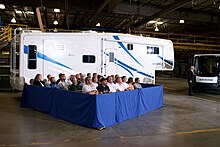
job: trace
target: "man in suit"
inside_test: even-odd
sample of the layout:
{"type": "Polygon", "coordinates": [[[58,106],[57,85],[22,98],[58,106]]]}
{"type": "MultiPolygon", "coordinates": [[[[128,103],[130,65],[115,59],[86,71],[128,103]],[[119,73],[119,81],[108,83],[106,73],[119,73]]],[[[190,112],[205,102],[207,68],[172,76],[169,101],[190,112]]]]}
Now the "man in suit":
{"type": "Polygon", "coordinates": [[[188,87],[189,85],[188,94],[189,96],[193,96],[193,92],[195,81],[195,75],[194,71],[194,67],[193,64],[190,68],[190,71],[189,69],[187,74],[188,78],[188,87]]]}

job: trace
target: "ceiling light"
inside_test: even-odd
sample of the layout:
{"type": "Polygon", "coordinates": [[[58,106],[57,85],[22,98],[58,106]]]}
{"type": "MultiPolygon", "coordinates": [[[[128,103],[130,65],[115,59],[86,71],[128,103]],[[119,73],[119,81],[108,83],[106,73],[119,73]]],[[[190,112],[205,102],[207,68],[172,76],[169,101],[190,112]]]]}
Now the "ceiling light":
{"type": "Polygon", "coordinates": [[[179,22],[180,23],[182,24],[186,22],[182,19],[180,19],[179,22]]]}
{"type": "Polygon", "coordinates": [[[0,9],[5,9],[5,5],[4,4],[0,4],[0,9]]]}
{"type": "Polygon", "coordinates": [[[56,19],[53,23],[54,25],[58,25],[58,21],[56,19]]]}
{"type": "Polygon", "coordinates": [[[158,22],[157,21],[152,20],[148,22],[150,24],[158,22]]]}
{"type": "Polygon", "coordinates": [[[14,17],[11,19],[11,23],[16,23],[16,19],[14,17]]]}
{"type": "Polygon", "coordinates": [[[24,11],[16,10],[15,13],[20,14],[24,13],[29,14],[34,14],[34,12],[32,11],[24,11]]]}
{"type": "Polygon", "coordinates": [[[56,8],[55,7],[54,12],[59,13],[60,11],[61,10],[56,8]]]}
{"type": "Polygon", "coordinates": [[[32,11],[28,11],[25,13],[30,14],[32,14],[33,16],[34,12],[32,11]]]}
{"type": "Polygon", "coordinates": [[[102,25],[99,23],[97,23],[96,26],[99,27],[102,25]]]}
{"type": "Polygon", "coordinates": [[[157,26],[156,25],[155,31],[158,32],[159,30],[157,26]]]}
{"type": "Polygon", "coordinates": [[[15,13],[20,14],[22,14],[22,11],[18,10],[16,10],[15,13]]]}
{"type": "Polygon", "coordinates": [[[219,8],[220,10],[220,5],[219,8]]]}
{"type": "Polygon", "coordinates": [[[156,22],[156,24],[161,25],[165,22],[160,21],[158,22],[156,22]]]}
{"type": "Polygon", "coordinates": [[[181,19],[181,20],[178,22],[182,24],[186,22],[185,21],[181,19]]]}

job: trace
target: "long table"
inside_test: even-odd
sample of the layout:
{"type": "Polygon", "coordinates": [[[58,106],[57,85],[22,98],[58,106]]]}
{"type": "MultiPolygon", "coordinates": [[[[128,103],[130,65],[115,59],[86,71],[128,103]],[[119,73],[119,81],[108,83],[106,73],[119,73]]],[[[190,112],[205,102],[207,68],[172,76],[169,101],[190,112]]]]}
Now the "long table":
{"type": "Polygon", "coordinates": [[[129,119],[139,116],[159,108],[163,106],[163,86],[159,85],[143,85],[144,88],[134,90],[130,91],[118,92],[106,94],[99,94],[93,95],[62,90],[55,88],[40,87],[40,86],[25,85],[24,88],[20,105],[23,108],[32,108],[39,111],[46,113],[54,117],[87,127],[100,129],[108,127],[129,119]]]}

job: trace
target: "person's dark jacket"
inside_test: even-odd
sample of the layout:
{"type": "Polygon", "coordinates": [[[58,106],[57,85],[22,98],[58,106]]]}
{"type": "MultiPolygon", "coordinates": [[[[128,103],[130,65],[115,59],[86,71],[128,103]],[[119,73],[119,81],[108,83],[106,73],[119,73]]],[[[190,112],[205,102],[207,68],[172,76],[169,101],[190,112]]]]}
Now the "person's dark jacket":
{"type": "Polygon", "coordinates": [[[110,90],[108,86],[106,84],[104,88],[104,86],[100,84],[97,88],[98,92],[103,94],[111,92],[110,91],[110,90]]]}
{"type": "Polygon", "coordinates": [[[60,80],[59,78],[56,82],[57,85],[60,81],[60,80]]]}
{"type": "Polygon", "coordinates": [[[35,81],[34,80],[33,85],[45,87],[46,85],[44,81],[35,81]],[[43,84],[43,85],[42,86],[42,84],[43,84]]]}
{"type": "Polygon", "coordinates": [[[195,74],[191,71],[193,70],[188,70],[187,75],[188,79],[188,83],[190,83],[191,80],[193,84],[194,82],[195,84],[195,74]]]}

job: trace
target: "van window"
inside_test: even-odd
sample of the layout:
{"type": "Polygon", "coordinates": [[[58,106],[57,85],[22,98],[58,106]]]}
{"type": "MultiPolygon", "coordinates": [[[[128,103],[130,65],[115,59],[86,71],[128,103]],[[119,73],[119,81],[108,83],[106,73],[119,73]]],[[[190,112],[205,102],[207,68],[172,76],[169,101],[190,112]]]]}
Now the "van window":
{"type": "Polygon", "coordinates": [[[83,58],[83,63],[95,63],[95,56],[93,55],[83,55],[82,60],[83,58]]]}
{"type": "Polygon", "coordinates": [[[114,62],[114,52],[109,52],[109,62],[114,62]]]}
{"type": "Polygon", "coordinates": [[[147,46],[147,54],[159,54],[159,47],[157,47],[147,46]]]}
{"type": "Polygon", "coordinates": [[[37,67],[37,55],[36,57],[37,53],[37,46],[35,45],[29,45],[28,48],[28,69],[36,69],[37,67]]]}

